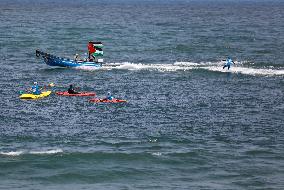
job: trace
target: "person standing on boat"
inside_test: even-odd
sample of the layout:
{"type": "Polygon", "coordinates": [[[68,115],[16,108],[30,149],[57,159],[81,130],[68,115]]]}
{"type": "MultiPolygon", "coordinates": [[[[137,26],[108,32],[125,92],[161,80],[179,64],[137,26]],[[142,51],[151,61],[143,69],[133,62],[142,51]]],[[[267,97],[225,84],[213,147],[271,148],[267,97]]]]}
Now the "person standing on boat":
{"type": "Polygon", "coordinates": [[[94,62],[95,58],[91,53],[89,56],[89,60],[90,62],[94,62]]]}
{"type": "Polygon", "coordinates": [[[228,71],[230,68],[231,64],[235,64],[233,60],[229,57],[228,57],[226,61],[226,63],[223,67],[223,69],[227,67],[228,67],[228,71]]]}
{"type": "Polygon", "coordinates": [[[31,88],[32,93],[35,95],[40,95],[41,93],[41,91],[37,83],[38,82],[34,82],[34,84],[31,88]]]}
{"type": "Polygon", "coordinates": [[[95,60],[95,57],[92,55],[95,51],[96,53],[96,48],[94,46],[93,42],[89,42],[88,45],[88,60],[91,61],[95,60]]]}

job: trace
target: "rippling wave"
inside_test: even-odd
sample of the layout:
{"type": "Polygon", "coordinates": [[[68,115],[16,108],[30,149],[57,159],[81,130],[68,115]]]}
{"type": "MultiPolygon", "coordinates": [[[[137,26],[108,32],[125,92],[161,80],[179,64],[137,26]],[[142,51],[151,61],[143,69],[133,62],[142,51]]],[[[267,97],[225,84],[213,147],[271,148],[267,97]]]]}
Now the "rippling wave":
{"type": "Polygon", "coordinates": [[[276,0],[241,0],[237,1],[213,0],[192,1],[186,0],[114,0],[20,0],[0,0],[0,64],[1,68],[0,83],[0,189],[39,189],[43,190],[62,189],[144,189],[216,189],[221,190],[268,189],[283,190],[284,120],[284,69],[283,2],[276,0]],[[35,50],[39,49],[57,56],[72,58],[75,53],[86,56],[88,41],[101,41],[104,45],[104,58],[106,62],[102,68],[95,69],[86,67],[76,69],[51,67],[35,57],[35,50]],[[77,90],[95,92],[99,98],[105,98],[109,90],[114,97],[128,100],[123,104],[91,103],[89,97],[72,97],[58,96],[55,92],[67,90],[72,83],[77,90]],[[52,94],[46,98],[35,100],[22,100],[18,97],[30,88],[36,80],[41,87],[52,90],[52,94]],[[236,63],[228,70],[223,68],[222,60],[228,56],[232,57],[236,63]],[[48,88],[49,83],[54,83],[54,87],[48,88]]]}

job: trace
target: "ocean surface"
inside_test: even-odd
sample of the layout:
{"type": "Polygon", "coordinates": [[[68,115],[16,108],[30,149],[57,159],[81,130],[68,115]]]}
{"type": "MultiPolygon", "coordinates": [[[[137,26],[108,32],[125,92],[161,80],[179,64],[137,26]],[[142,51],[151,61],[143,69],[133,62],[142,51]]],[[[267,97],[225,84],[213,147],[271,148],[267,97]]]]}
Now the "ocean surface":
{"type": "Polygon", "coordinates": [[[0,83],[0,189],[35,190],[76,189],[196,189],[241,190],[268,189],[279,190],[284,189],[284,89],[284,2],[273,0],[212,1],[208,0],[198,1],[180,0],[176,1],[132,0],[97,1],[77,0],[0,0],[0,64],[1,68],[0,83]],[[75,53],[84,54],[87,50],[87,41],[102,41],[104,45],[104,54],[105,65],[99,69],[85,68],[72,69],[47,66],[42,59],[36,58],[34,50],[38,49],[59,56],[72,58],[75,53]],[[53,94],[47,98],[31,101],[19,100],[19,92],[31,87],[36,80],[42,87],[54,82],[53,91],[65,91],[71,83],[83,91],[95,91],[100,99],[110,90],[114,96],[129,101],[121,104],[102,104],[90,103],[88,97],[63,97],[53,94]],[[236,63],[229,71],[221,68],[227,56],[231,56],[236,63]]]}

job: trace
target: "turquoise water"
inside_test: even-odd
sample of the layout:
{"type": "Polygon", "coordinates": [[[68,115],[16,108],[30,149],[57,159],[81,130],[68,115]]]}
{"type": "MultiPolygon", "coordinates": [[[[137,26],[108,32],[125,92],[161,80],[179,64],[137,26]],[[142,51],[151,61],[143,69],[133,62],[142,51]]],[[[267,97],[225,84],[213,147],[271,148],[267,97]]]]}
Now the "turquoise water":
{"type": "Polygon", "coordinates": [[[0,1],[0,64],[2,70],[0,80],[1,107],[0,116],[0,189],[283,189],[284,167],[284,128],[284,100],[283,96],[284,74],[283,55],[284,45],[283,26],[284,20],[283,16],[284,4],[280,1],[164,1],[103,1],[31,1],[4,1],[0,1]],[[84,68],[72,69],[50,67],[35,56],[35,49],[41,49],[57,56],[72,57],[76,53],[85,54],[89,40],[104,42],[105,64],[101,69],[84,68]],[[63,91],[72,83],[84,91],[95,91],[100,99],[110,90],[115,97],[129,100],[124,104],[91,104],[88,97],[61,97],[54,94],[44,99],[33,101],[23,101],[18,98],[20,91],[31,86],[35,80],[41,85],[55,83],[54,91],[63,91]],[[223,61],[227,56],[231,56],[236,62],[229,71],[222,69],[223,61]]]}

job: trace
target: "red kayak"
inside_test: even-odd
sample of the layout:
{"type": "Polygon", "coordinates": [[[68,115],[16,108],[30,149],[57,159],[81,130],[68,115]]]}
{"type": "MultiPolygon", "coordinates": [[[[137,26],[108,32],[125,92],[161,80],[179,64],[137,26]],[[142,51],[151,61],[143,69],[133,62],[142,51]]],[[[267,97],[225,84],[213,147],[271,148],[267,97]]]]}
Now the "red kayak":
{"type": "Polygon", "coordinates": [[[98,102],[107,103],[119,103],[126,102],[128,101],[114,98],[111,100],[105,99],[101,99],[96,98],[88,100],[91,102],[100,103],[98,102]]]}
{"type": "Polygon", "coordinates": [[[67,92],[69,91],[66,91],[62,92],[56,92],[57,95],[66,96],[96,96],[96,93],[94,92],[79,92],[75,94],[71,94],[67,92]]]}

